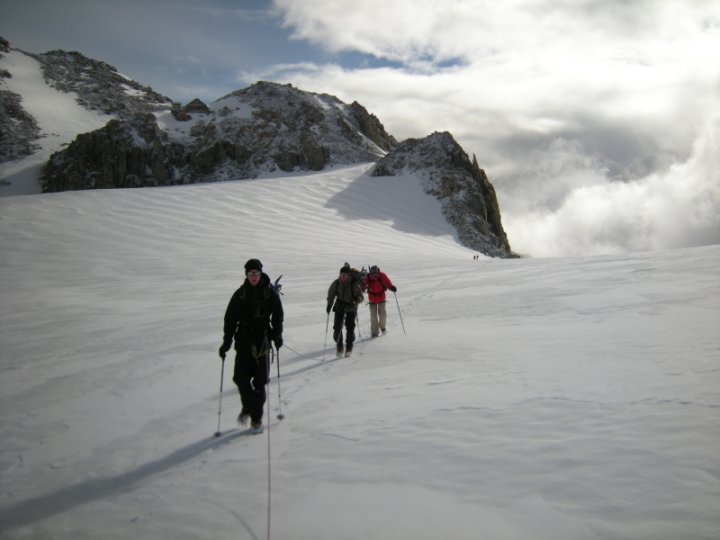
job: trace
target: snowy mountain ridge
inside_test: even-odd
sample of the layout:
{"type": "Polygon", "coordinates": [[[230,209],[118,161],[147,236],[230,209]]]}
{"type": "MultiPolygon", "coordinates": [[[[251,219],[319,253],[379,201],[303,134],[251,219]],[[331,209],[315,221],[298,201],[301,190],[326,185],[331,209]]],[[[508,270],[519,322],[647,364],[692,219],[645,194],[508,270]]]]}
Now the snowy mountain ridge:
{"type": "Polygon", "coordinates": [[[377,160],[397,144],[375,118],[357,103],[348,105],[331,96],[303,92],[288,85],[260,82],[222,98],[208,106],[194,99],[194,108],[177,106],[152,113],[136,113],[97,130],[80,136],[66,149],[51,156],[43,175],[43,191],[108,187],[138,187],[158,185],[171,185],[253,178],[266,174],[311,170],[319,171],[327,167],[356,164],[377,160]],[[134,161],[125,159],[132,153],[143,157],[134,161]],[[108,170],[107,162],[115,163],[116,167],[108,170]]]}
{"type": "Polygon", "coordinates": [[[102,61],[91,59],[76,51],[53,50],[42,54],[29,54],[41,64],[44,78],[51,87],[66,93],[75,93],[79,104],[85,108],[120,118],[126,118],[139,113],[159,111],[170,107],[172,103],[170,99],[120,73],[112,66],[102,61]]]}
{"type": "MultiPolygon", "coordinates": [[[[24,127],[25,148],[7,155],[31,154],[32,170],[24,170],[20,159],[0,164],[0,172],[7,187],[22,178],[27,182],[36,174],[45,154],[50,156],[42,168],[42,191],[49,192],[83,189],[147,187],[247,179],[385,160],[373,173],[377,176],[401,174],[395,164],[411,165],[415,175],[426,178],[425,192],[442,200],[442,214],[456,228],[461,244],[491,256],[514,256],[501,222],[497,197],[485,173],[471,161],[450,134],[446,137],[427,136],[418,146],[413,139],[402,146],[385,129],[380,121],[357,102],[348,104],[331,95],[306,92],[288,85],[262,81],[223,97],[208,106],[197,99],[182,106],[119,74],[113,67],[75,52],[52,51],[43,55],[32,55],[7,47],[0,59],[8,75],[2,89],[16,97],[15,108],[36,120],[40,128],[24,127]],[[39,151],[34,138],[48,131],[40,98],[34,110],[24,112],[21,79],[31,59],[37,63],[47,86],[62,95],[73,96],[80,109],[95,112],[110,120],[100,127],[94,119],[88,129],[79,128],[71,139],[63,138],[52,154],[39,151]]],[[[10,132],[19,132],[19,124],[6,106],[1,115],[10,132]]]]}
{"type": "MultiPolygon", "coordinates": [[[[170,108],[172,104],[171,100],[121,74],[113,67],[103,62],[91,59],[78,52],[57,50],[39,54],[30,53],[11,48],[5,39],[0,46],[1,73],[4,80],[0,88],[3,106],[0,110],[4,136],[0,140],[0,163],[20,158],[40,150],[37,140],[46,136],[38,126],[43,118],[37,118],[23,108],[24,97],[19,89],[8,88],[12,79],[25,76],[24,69],[12,61],[12,57],[22,55],[36,62],[45,84],[49,87],[65,94],[72,94],[80,108],[116,118],[128,118],[135,114],[152,112],[170,108]]],[[[87,130],[96,129],[95,125],[88,125],[87,130]]],[[[33,111],[38,117],[43,115],[33,111]]]]}
{"type": "MultiPolygon", "coordinates": [[[[88,111],[95,111],[117,121],[112,131],[127,131],[128,140],[140,145],[174,145],[179,151],[178,162],[168,166],[168,176],[157,178],[142,171],[129,172],[140,176],[140,185],[180,184],[256,177],[265,173],[301,170],[321,170],[327,166],[356,164],[376,160],[397,144],[394,138],[386,133],[381,123],[357,102],[348,105],[329,95],[304,92],[287,85],[261,82],[218,99],[215,103],[188,111],[185,107],[122,75],[106,63],[88,58],[77,52],[53,51],[42,54],[33,54],[11,48],[7,42],[0,56],[2,63],[4,103],[14,100],[13,111],[3,106],[1,117],[8,133],[18,133],[18,123],[12,117],[24,114],[33,121],[42,123],[42,111],[24,111],[22,96],[12,83],[26,74],[13,62],[20,55],[36,61],[47,86],[60,92],[74,95],[79,106],[88,111]],[[151,142],[145,133],[138,133],[137,124],[154,124],[158,126],[158,139],[151,142]],[[225,174],[214,174],[220,168],[225,174]]],[[[84,172],[82,184],[67,180],[73,173],[65,168],[61,171],[54,169],[43,181],[43,191],[113,186],[115,180],[122,187],[124,179],[107,179],[98,186],[85,156],[74,155],[74,166],[84,172]]],[[[7,151],[8,141],[5,137],[0,143],[0,149],[9,161],[37,150],[32,142],[42,135],[25,128],[22,137],[25,151],[7,151]]],[[[76,135],[98,131],[97,126],[90,125],[76,135]]],[[[62,161],[64,149],[56,148],[59,152],[54,163],[62,161]]],[[[171,159],[177,152],[165,152],[164,159],[171,159]]],[[[95,138],[102,138],[102,131],[95,138]]]]}

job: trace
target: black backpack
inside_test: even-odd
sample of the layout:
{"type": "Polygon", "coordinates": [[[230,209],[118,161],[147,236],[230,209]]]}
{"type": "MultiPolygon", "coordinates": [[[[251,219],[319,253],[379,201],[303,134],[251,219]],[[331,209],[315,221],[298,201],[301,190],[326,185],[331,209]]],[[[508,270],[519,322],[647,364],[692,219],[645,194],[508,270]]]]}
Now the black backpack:
{"type": "Polygon", "coordinates": [[[350,266],[348,262],[345,262],[342,270],[348,273],[351,277],[351,281],[353,285],[357,283],[360,287],[362,291],[362,280],[365,274],[364,266],[362,272],[350,266]]]}

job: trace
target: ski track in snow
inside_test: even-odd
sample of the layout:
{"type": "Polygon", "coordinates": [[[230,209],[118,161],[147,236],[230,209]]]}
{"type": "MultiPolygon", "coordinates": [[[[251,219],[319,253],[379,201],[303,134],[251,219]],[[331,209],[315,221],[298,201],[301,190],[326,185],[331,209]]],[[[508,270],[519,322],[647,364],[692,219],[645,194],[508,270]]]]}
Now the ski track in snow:
{"type": "Polygon", "coordinates": [[[0,369],[0,538],[261,538],[267,534],[267,443],[272,440],[272,538],[649,539],[717,539],[720,535],[719,383],[720,373],[718,246],[662,252],[573,259],[472,260],[473,253],[458,245],[435,200],[422,194],[417,178],[369,178],[369,164],[310,175],[168,188],[63,193],[0,199],[0,342],[3,348],[0,369]],[[241,282],[244,261],[258,256],[273,280],[282,273],[286,347],[280,349],[281,386],[271,365],[269,431],[253,437],[234,425],[240,402],[231,380],[232,360],[226,361],[220,438],[213,438],[218,417],[222,318],[229,298],[241,282]],[[325,292],[345,260],[354,265],[380,264],[399,288],[388,296],[388,335],[370,340],[368,307],[359,310],[361,334],[351,358],[336,359],[326,333],[325,292]],[[280,393],[285,420],[278,422],[280,393]]]}

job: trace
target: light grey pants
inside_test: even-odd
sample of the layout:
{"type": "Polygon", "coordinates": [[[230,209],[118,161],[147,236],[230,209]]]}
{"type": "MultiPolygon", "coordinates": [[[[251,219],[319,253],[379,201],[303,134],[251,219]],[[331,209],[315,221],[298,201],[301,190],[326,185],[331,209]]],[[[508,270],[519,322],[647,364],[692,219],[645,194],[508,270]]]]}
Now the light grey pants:
{"type": "Polygon", "coordinates": [[[386,302],[382,302],[378,304],[369,304],[371,325],[371,336],[378,336],[381,331],[385,332],[386,326],[386,302]]]}

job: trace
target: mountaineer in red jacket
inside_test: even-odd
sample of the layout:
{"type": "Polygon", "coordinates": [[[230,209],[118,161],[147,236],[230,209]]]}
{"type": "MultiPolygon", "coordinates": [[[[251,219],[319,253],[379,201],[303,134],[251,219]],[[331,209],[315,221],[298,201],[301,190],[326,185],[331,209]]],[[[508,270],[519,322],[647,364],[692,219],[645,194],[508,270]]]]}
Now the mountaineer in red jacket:
{"type": "Polygon", "coordinates": [[[363,288],[368,294],[368,299],[370,308],[371,328],[371,337],[378,337],[380,333],[386,334],[386,296],[385,291],[388,289],[395,293],[397,289],[386,274],[380,271],[379,267],[375,265],[370,268],[368,273],[363,279],[363,288]]]}

